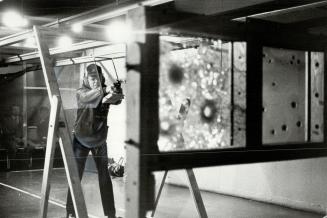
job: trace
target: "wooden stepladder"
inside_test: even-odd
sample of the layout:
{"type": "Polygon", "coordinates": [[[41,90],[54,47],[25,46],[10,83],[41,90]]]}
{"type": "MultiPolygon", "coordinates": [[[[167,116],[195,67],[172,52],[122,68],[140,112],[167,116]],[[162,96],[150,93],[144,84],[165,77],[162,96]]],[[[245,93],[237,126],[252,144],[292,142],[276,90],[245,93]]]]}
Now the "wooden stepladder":
{"type": "Polygon", "coordinates": [[[33,28],[41,63],[49,98],[51,106],[47,143],[43,177],[42,188],[41,192],[40,217],[44,218],[47,217],[47,212],[50,189],[50,181],[53,165],[53,161],[57,136],[57,131],[59,134],[59,143],[64,163],[67,178],[75,210],[76,217],[81,218],[88,218],[86,206],[79,177],[76,163],[74,159],[74,155],[72,147],[72,140],[69,132],[68,125],[64,110],[62,104],[59,87],[53,68],[53,63],[52,63],[48,47],[41,29],[34,26],[33,28]],[[64,123],[64,127],[59,127],[59,116],[64,123]]]}
{"type": "MultiPolygon", "coordinates": [[[[196,179],[193,169],[185,169],[186,175],[187,173],[189,188],[190,190],[195,204],[197,209],[198,214],[200,218],[208,218],[206,211],[201,195],[196,179]]],[[[159,188],[158,193],[155,200],[154,208],[151,214],[151,217],[153,218],[155,214],[161,194],[163,188],[168,172],[169,171],[165,171],[159,188]]]]}

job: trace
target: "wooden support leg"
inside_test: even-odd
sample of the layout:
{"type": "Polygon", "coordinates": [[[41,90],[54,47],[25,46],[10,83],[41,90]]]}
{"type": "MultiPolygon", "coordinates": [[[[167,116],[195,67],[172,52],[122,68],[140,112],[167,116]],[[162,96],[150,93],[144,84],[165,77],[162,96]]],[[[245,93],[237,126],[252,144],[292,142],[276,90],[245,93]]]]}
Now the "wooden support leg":
{"type": "Polygon", "coordinates": [[[165,171],[165,172],[160,185],[157,196],[156,197],[154,206],[153,210],[151,214],[151,217],[154,217],[156,210],[161,194],[163,187],[165,183],[166,178],[168,173],[168,171],[165,171]]]}
{"type": "Polygon", "coordinates": [[[56,132],[58,125],[58,121],[61,104],[58,100],[57,96],[53,96],[52,102],[51,105],[50,117],[48,133],[45,159],[43,176],[41,194],[41,207],[40,209],[41,213],[41,217],[44,218],[47,216],[47,210],[50,191],[50,183],[49,183],[51,176],[53,165],[53,161],[56,143],[56,132]]]}
{"type": "MultiPolygon", "coordinates": [[[[64,123],[65,127],[63,128],[59,128],[59,141],[65,166],[66,173],[69,186],[72,196],[75,212],[77,218],[84,218],[88,217],[87,212],[86,206],[83,194],[76,163],[74,156],[72,145],[72,141],[68,125],[66,116],[62,104],[60,110],[61,119],[64,123]]],[[[50,56],[49,49],[45,40],[43,39],[46,37],[38,27],[34,26],[34,33],[38,49],[43,72],[48,93],[50,99],[52,99],[52,96],[57,96],[60,103],[61,101],[61,97],[56,77],[53,68],[53,64],[50,56]]],[[[46,186],[48,184],[43,184],[46,186]]]]}
{"type": "Polygon", "coordinates": [[[196,179],[194,174],[193,169],[186,169],[187,177],[188,175],[189,187],[194,201],[200,218],[208,218],[205,207],[203,203],[203,202],[199,188],[197,184],[196,179]]]}
{"type": "MultiPolygon", "coordinates": [[[[200,218],[208,218],[205,207],[203,203],[203,202],[199,188],[197,184],[196,179],[194,174],[193,169],[186,169],[187,177],[188,177],[189,187],[190,190],[198,212],[200,218]]],[[[154,217],[156,210],[161,194],[163,188],[168,172],[169,171],[165,171],[164,175],[161,182],[155,202],[154,208],[152,212],[151,217],[154,217]]]]}

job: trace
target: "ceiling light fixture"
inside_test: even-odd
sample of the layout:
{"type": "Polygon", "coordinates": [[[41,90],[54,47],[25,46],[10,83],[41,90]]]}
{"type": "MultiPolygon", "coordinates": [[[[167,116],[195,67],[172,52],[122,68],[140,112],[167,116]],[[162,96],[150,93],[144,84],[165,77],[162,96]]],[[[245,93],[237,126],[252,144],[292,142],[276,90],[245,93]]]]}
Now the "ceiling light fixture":
{"type": "Polygon", "coordinates": [[[58,47],[70,47],[73,43],[72,38],[66,35],[62,35],[64,36],[59,37],[58,42],[58,47]]]}
{"type": "Polygon", "coordinates": [[[119,21],[115,21],[113,22],[107,26],[106,31],[107,36],[110,41],[118,43],[119,42],[130,42],[132,39],[132,28],[125,22],[119,21]]]}
{"type": "Polygon", "coordinates": [[[76,33],[79,33],[83,31],[83,25],[80,23],[76,23],[72,25],[72,31],[76,33]]]}
{"type": "Polygon", "coordinates": [[[2,17],[2,22],[5,26],[9,27],[14,28],[24,27],[28,25],[28,20],[21,15],[21,14],[16,11],[8,11],[4,13],[2,17]]]}

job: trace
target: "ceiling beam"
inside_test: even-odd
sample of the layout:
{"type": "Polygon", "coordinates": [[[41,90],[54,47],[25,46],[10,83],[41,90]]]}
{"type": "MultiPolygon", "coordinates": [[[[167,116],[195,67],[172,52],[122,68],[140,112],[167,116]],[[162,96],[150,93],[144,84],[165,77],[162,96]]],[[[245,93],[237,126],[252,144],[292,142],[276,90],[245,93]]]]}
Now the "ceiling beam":
{"type": "Polygon", "coordinates": [[[1,48],[0,49],[0,54],[1,56],[5,55],[8,56],[13,55],[11,56],[15,55],[18,55],[23,52],[30,52],[35,51],[35,48],[26,47],[18,46],[9,46],[1,48]]]}
{"type": "Polygon", "coordinates": [[[153,6],[170,2],[173,2],[173,0],[136,0],[132,1],[125,1],[122,3],[116,4],[118,3],[112,3],[92,10],[88,11],[82,13],[58,20],[58,21],[53,22],[43,25],[47,27],[56,26],[64,24],[69,25],[69,24],[80,23],[84,25],[91,24],[119,16],[124,15],[130,10],[134,9],[141,6],[153,6]]]}
{"type": "MultiPolygon", "coordinates": [[[[107,42],[91,41],[84,41],[84,42],[73,44],[72,46],[68,47],[63,47],[51,48],[49,49],[50,55],[54,55],[61,54],[69,52],[83,50],[87,49],[100,47],[105,46],[111,46],[109,45],[111,44],[107,42]]],[[[23,61],[26,61],[35,59],[39,58],[39,52],[29,52],[31,53],[20,54],[22,55],[17,55],[7,58],[2,62],[6,64],[11,64],[23,61]]],[[[114,45],[111,45],[112,46],[111,50],[117,50],[118,46],[114,45]]],[[[110,48],[107,49],[110,50],[110,48]]]]}
{"type": "Polygon", "coordinates": [[[126,52],[115,52],[117,53],[112,53],[104,55],[98,56],[86,56],[73,58],[62,60],[61,60],[55,62],[55,67],[70,65],[87,63],[94,62],[98,62],[115,59],[124,58],[126,57],[126,52]]]}
{"type": "Polygon", "coordinates": [[[33,31],[31,30],[27,30],[22,32],[21,32],[11,35],[1,38],[0,39],[0,47],[1,47],[13,44],[24,40],[31,37],[34,37],[33,31]]]}
{"type": "MultiPolygon", "coordinates": [[[[60,28],[40,27],[39,28],[45,35],[50,36],[56,36],[64,34],[76,39],[93,40],[103,41],[107,41],[108,40],[106,36],[106,34],[99,34],[99,31],[84,31],[80,33],[76,33],[71,30],[72,29],[60,28]]],[[[22,32],[5,37],[1,38],[0,39],[0,47],[6,46],[9,45],[34,37],[34,33],[31,29],[26,31],[22,32]]]]}
{"type": "Polygon", "coordinates": [[[296,29],[300,30],[301,29],[303,30],[317,27],[326,26],[327,24],[327,16],[323,17],[320,17],[307,20],[295,22],[288,24],[289,28],[296,29]]]}
{"type": "Polygon", "coordinates": [[[254,18],[258,19],[263,18],[267,18],[267,17],[280,15],[303,10],[308,10],[314,8],[322,7],[327,5],[327,1],[325,0],[324,1],[320,1],[306,4],[287,7],[285,8],[268,11],[254,14],[249,15],[237,18],[236,18],[233,20],[245,22],[246,20],[246,18],[254,18]]]}
{"type": "Polygon", "coordinates": [[[69,29],[65,28],[55,28],[43,27],[39,27],[40,30],[47,36],[52,36],[67,35],[75,39],[93,40],[102,41],[108,41],[108,38],[105,33],[105,30],[103,29],[98,28],[97,31],[95,31],[85,30],[79,33],[77,33],[73,32],[69,27],[69,29]]]}
{"type": "MultiPolygon", "coordinates": [[[[169,2],[171,2],[174,0],[139,0],[135,1],[127,1],[119,4],[114,3],[88,11],[72,16],[48,23],[42,26],[43,30],[44,29],[48,28],[47,32],[51,34],[50,27],[57,27],[61,25],[70,25],[76,23],[80,23],[84,25],[91,24],[101,21],[105,20],[125,14],[130,10],[142,6],[152,6],[169,2]]],[[[35,35],[32,30],[28,30],[26,31],[20,32],[6,37],[0,38],[0,47],[12,44],[26,39],[35,35]]],[[[94,40],[105,40],[102,36],[104,35],[93,32],[85,32],[78,34],[73,33],[71,30],[64,29],[59,31],[63,32],[67,34],[67,30],[73,37],[94,40]]],[[[53,32],[58,32],[58,29],[54,29],[53,32]]]]}
{"type": "Polygon", "coordinates": [[[189,12],[198,14],[207,15],[217,14],[220,13],[237,9],[246,7],[274,1],[275,0],[200,0],[202,1],[196,0],[175,0],[175,4],[177,9],[181,11],[189,12]]]}

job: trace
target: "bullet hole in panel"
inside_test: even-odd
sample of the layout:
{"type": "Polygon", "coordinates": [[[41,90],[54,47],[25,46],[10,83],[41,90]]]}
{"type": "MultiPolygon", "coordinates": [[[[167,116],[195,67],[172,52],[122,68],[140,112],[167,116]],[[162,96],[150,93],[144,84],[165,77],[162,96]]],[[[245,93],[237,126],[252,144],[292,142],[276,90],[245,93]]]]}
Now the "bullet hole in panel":
{"type": "Polygon", "coordinates": [[[281,127],[282,131],[287,131],[287,125],[285,124],[284,123],[281,127]]]}
{"type": "Polygon", "coordinates": [[[297,107],[297,103],[293,101],[292,103],[291,101],[291,106],[292,108],[296,108],[297,107]]]}

